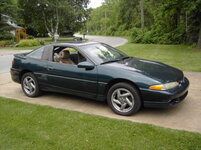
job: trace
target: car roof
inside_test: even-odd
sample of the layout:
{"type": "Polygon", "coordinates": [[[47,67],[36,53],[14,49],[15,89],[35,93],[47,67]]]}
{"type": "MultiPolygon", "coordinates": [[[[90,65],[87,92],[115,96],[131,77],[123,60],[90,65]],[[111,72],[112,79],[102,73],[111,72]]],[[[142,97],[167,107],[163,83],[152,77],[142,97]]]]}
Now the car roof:
{"type": "Polygon", "coordinates": [[[85,41],[73,41],[71,42],[54,43],[49,45],[56,46],[76,46],[76,47],[88,45],[97,44],[101,42],[97,42],[85,41]]]}

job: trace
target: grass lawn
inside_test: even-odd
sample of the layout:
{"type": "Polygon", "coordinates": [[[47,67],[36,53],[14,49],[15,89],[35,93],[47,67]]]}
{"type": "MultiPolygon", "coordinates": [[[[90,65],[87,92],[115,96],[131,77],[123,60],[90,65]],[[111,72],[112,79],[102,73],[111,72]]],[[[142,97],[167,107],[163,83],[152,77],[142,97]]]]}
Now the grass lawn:
{"type": "Polygon", "coordinates": [[[129,43],[119,47],[118,48],[123,51],[130,56],[138,57],[150,60],[159,61],[169,65],[171,65],[180,69],[184,71],[188,71],[201,72],[201,50],[193,50],[192,48],[188,48],[188,46],[178,45],[167,45],[147,44],[137,44],[129,43]]]}
{"type": "Polygon", "coordinates": [[[169,129],[159,127],[146,124],[142,124],[112,119],[70,111],[52,108],[53,107],[35,105],[21,102],[4,98],[0,98],[0,150],[23,150],[27,149],[32,150],[58,150],[71,149],[84,150],[82,149],[91,150],[105,150],[109,149],[118,150],[128,150],[132,149],[139,150],[201,150],[201,134],[169,129]]]}

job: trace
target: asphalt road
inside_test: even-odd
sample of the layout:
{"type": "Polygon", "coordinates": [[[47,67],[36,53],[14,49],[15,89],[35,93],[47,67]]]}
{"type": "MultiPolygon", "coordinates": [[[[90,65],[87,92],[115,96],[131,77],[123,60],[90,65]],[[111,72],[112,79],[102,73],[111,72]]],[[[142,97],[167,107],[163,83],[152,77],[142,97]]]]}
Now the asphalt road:
{"type": "MultiPolygon", "coordinates": [[[[120,46],[125,44],[129,41],[128,40],[123,38],[117,37],[100,36],[96,36],[86,35],[85,38],[91,41],[95,41],[105,43],[114,47],[120,46]]],[[[81,35],[76,35],[78,34],[74,35],[77,37],[84,37],[81,35]]]]}

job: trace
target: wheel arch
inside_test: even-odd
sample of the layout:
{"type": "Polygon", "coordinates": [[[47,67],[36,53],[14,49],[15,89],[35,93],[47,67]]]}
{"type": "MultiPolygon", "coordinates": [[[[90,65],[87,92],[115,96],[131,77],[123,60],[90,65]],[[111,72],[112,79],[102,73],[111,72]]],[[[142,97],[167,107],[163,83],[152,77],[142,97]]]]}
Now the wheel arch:
{"type": "Polygon", "coordinates": [[[26,73],[31,72],[31,73],[33,72],[27,69],[23,70],[20,72],[19,79],[20,83],[22,79],[22,76],[26,73]]]}
{"type": "Polygon", "coordinates": [[[110,81],[109,82],[106,86],[105,90],[105,94],[107,94],[110,88],[114,85],[121,82],[127,83],[131,85],[137,89],[139,93],[139,94],[141,98],[141,93],[139,88],[135,83],[131,81],[126,79],[118,78],[119,79],[114,79],[110,81]]]}

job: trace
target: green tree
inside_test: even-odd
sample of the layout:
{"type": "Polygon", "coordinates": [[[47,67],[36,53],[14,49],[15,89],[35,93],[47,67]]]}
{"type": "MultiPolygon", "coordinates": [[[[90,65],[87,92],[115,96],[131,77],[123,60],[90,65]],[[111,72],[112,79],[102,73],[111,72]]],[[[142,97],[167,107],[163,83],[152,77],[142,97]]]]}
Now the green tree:
{"type": "Polygon", "coordinates": [[[187,39],[189,43],[193,43],[197,42],[197,48],[201,49],[201,0],[190,0],[192,1],[185,0],[184,2],[185,6],[186,16],[187,35],[187,39]]]}
{"type": "Polygon", "coordinates": [[[6,24],[6,21],[4,17],[4,15],[14,18],[16,18],[17,6],[15,1],[13,0],[1,0],[0,3],[0,31],[1,35],[0,36],[0,40],[7,39],[11,38],[13,36],[8,32],[12,29],[6,24]]]}
{"type": "Polygon", "coordinates": [[[134,42],[143,43],[150,43],[173,44],[181,44],[185,43],[189,44],[193,44],[197,43],[197,48],[201,47],[201,0],[162,0],[105,0],[105,4],[98,8],[92,10],[87,24],[88,26],[89,32],[97,34],[118,35],[124,35],[131,36],[134,42]]]}
{"type": "Polygon", "coordinates": [[[19,0],[19,6],[22,10],[21,12],[22,16],[24,19],[24,23],[26,26],[30,26],[30,24],[32,28],[37,29],[40,33],[40,29],[44,30],[49,33],[52,38],[55,42],[56,36],[65,29],[76,31],[83,25],[84,20],[86,13],[86,12],[85,8],[88,2],[88,0],[76,0],[72,1],[66,0],[19,0]]]}
{"type": "Polygon", "coordinates": [[[145,25],[144,20],[144,0],[140,0],[140,8],[141,22],[141,28],[144,32],[145,25]]]}

